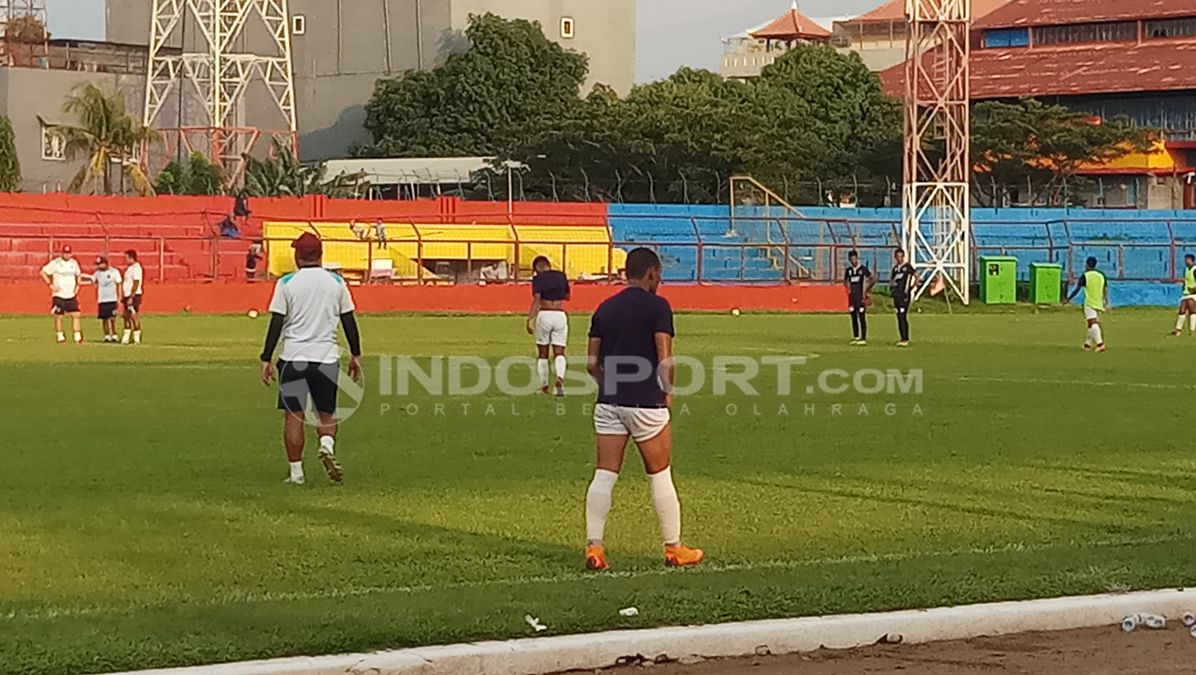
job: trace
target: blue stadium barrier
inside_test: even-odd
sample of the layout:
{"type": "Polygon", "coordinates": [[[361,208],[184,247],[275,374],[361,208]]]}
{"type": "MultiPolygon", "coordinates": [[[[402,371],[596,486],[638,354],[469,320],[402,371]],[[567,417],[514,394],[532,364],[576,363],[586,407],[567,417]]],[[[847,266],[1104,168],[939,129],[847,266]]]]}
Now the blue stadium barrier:
{"type": "MultiPolygon", "coordinates": [[[[799,264],[810,270],[820,270],[819,280],[834,281],[843,268],[846,248],[858,248],[864,261],[885,281],[890,264],[890,251],[898,242],[902,212],[896,208],[850,209],[827,207],[799,207],[800,219],[784,208],[738,207],[733,225],[729,206],[611,204],[610,219],[615,241],[623,245],[647,245],[659,249],[665,262],[666,279],[676,281],[749,282],[784,282],[786,271],[782,242],[787,234],[790,272],[799,264]]],[[[1133,211],[1081,209],[972,209],[975,255],[1007,255],[1018,259],[1018,280],[1028,281],[1031,263],[1050,262],[1063,265],[1069,279],[1082,272],[1087,257],[1094,256],[1109,279],[1115,305],[1173,305],[1177,277],[1185,252],[1196,252],[1196,212],[1171,210],[1133,211]]]]}

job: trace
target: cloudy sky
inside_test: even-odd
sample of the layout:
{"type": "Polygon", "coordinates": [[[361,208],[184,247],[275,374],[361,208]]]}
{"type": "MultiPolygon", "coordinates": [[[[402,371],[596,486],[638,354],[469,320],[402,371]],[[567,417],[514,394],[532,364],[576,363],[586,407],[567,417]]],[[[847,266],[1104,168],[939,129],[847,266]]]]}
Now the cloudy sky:
{"type": "MultiPolygon", "coordinates": [[[[664,77],[684,65],[717,69],[721,51],[720,39],[778,16],[788,9],[791,0],[638,0],[638,78],[643,81],[664,77]]],[[[104,30],[103,0],[47,0],[51,32],[58,37],[102,38],[104,30]]],[[[880,4],[881,0],[800,0],[800,8],[807,15],[815,18],[838,17],[860,13],[880,4]]]]}

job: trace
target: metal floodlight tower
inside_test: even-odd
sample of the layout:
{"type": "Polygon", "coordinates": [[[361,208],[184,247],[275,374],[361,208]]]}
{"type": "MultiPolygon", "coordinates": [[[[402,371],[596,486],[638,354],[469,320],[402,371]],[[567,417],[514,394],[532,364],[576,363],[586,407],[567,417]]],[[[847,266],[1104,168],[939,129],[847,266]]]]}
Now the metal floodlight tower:
{"type": "Polygon", "coordinates": [[[972,235],[970,216],[970,94],[969,71],[971,0],[905,0],[909,25],[905,81],[903,238],[910,262],[921,271],[915,298],[941,281],[967,305],[970,301],[972,235]]]}
{"type": "Polygon", "coordinates": [[[179,150],[201,150],[224,169],[233,183],[240,180],[244,158],[264,133],[288,136],[292,149],[298,136],[288,0],[153,0],[144,117],[145,124],[177,138],[179,150]],[[242,108],[246,93],[254,82],[263,84],[274,110],[254,110],[255,119],[245,120],[242,108]],[[164,125],[164,107],[177,106],[177,118],[164,125]],[[246,45],[263,48],[259,53],[246,45]]]}
{"type": "Polygon", "coordinates": [[[46,54],[46,47],[48,38],[46,5],[45,0],[0,0],[0,65],[29,67],[34,65],[37,58],[46,54]],[[33,29],[38,24],[42,30],[40,36],[31,35],[26,32],[33,29]]]}

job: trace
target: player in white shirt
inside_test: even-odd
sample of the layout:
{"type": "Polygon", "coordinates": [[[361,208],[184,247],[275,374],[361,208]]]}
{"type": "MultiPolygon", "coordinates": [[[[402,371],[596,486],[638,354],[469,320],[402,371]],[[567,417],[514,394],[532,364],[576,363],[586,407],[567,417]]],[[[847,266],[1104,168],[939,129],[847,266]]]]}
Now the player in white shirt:
{"type": "Polygon", "coordinates": [[[302,461],[305,443],[305,417],[310,405],[318,416],[319,456],[329,478],[335,482],[342,481],[343,471],[335,455],[335,440],[339,429],[336,415],[340,373],[337,339],[337,326],[343,327],[351,355],[347,371],[355,383],[361,380],[361,343],[352,296],[343,278],[322,268],[322,242],[313,234],[306,232],[292,243],[298,270],[279,279],[270,305],[271,321],[261,356],[263,381],[267,384],[277,378],[279,385],[278,408],[284,412],[284,440],[291,471],[286,483],[301,484],[305,481],[302,461]],[[271,362],[280,337],[284,343],[277,366],[271,362]]]}
{"type": "Polygon", "coordinates": [[[82,344],[83,340],[78,299],[78,290],[83,274],[70,246],[63,246],[59,256],[50,261],[41,270],[41,277],[51,290],[52,296],[52,311],[55,323],[56,339],[59,344],[67,342],[63,327],[63,316],[68,315],[72,318],[73,337],[76,344],[82,344]]]}
{"type": "Polygon", "coordinates": [[[137,345],[141,343],[142,332],[140,316],[144,283],[144,271],[138,260],[138,256],[135,250],[127,250],[125,254],[128,265],[123,276],[122,287],[122,297],[124,305],[124,331],[121,340],[121,344],[130,344],[130,338],[133,344],[137,345]]]}
{"type": "Polygon", "coordinates": [[[102,321],[105,343],[116,343],[120,341],[116,331],[116,319],[121,292],[122,276],[118,270],[110,266],[108,259],[101,255],[96,262],[97,268],[94,274],[84,276],[96,285],[97,289],[98,318],[102,321]]]}

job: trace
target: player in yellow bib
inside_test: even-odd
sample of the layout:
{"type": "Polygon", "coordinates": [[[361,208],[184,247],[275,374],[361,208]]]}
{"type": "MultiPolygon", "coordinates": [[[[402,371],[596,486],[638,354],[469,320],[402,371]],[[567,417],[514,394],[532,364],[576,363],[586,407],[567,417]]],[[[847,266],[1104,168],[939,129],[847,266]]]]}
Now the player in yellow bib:
{"type": "Polygon", "coordinates": [[[1196,255],[1188,254],[1185,258],[1185,269],[1183,279],[1182,294],[1177,321],[1173,335],[1177,337],[1181,335],[1186,316],[1189,324],[1189,334],[1196,334],[1196,255]]]}
{"type": "Polygon", "coordinates": [[[1086,262],[1086,270],[1080,277],[1074,290],[1068,297],[1066,302],[1070,302],[1083,290],[1085,295],[1083,308],[1087,325],[1087,332],[1083,348],[1085,352],[1095,348],[1095,352],[1104,352],[1106,348],[1100,323],[1100,313],[1107,310],[1110,306],[1108,295],[1108,288],[1104,274],[1097,269],[1098,260],[1094,257],[1089,257],[1086,262]]]}

